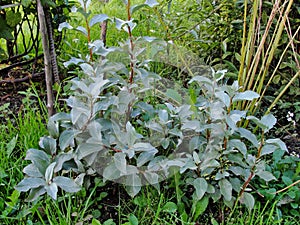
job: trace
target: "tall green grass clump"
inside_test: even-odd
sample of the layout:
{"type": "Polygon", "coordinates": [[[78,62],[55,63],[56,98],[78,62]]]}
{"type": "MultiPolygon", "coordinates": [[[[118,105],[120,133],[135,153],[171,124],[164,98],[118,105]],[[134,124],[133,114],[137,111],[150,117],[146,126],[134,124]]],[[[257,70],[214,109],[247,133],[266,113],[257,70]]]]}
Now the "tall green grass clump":
{"type": "Polygon", "coordinates": [[[23,105],[24,109],[17,113],[9,111],[7,108],[5,118],[2,118],[3,122],[0,127],[0,212],[1,210],[0,217],[1,224],[7,224],[19,220],[23,212],[22,209],[24,207],[22,199],[19,192],[14,189],[14,187],[22,178],[22,168],[28,164],[24,159],[26,154],[26,149],[35,148],[38,146],[39,139],[41,135],[45,135],[47,131],[45,124],[44,117],[37,109],[33,109],[33,105],[23,105]]]}

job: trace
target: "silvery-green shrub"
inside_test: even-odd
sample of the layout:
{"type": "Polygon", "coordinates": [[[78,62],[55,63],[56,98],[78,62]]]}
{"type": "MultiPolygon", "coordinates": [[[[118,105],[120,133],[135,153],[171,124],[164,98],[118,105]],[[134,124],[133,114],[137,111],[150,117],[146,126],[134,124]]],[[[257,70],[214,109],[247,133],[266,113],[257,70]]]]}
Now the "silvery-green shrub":
{"type": "MultiPolygon", "coordinates": [[[[211,199],[215,202],[221,200],[231,207],[237,199],[251,209],[254,205],[254,198],[246,187],[255,175],[268,182],[276,179],[266,168],[265,156],[279,149],[286,150],[285,144],[278,139],[266,139],[266,134],[276,124],[276,119],[270,114],[258,118],[236,109],[236,105],[240,102],[252,100],[259,97],[257,93],[250,91],[240,92],[241,88],[236,80],[230,85],[223,81],[227,71],[197,72],[189,82],[189,88],[177,87],[172,80],[164,78],[149,70],[149,63],[158,59],[166,59],[159,55],[175,44],[151,37],[139,37],[123,42],[117,47],[105,47],[100,39],[89,44],[94,54],[100,56],[98,61],[90,62],[84,59],[72,58],[64,65],[77,64],[81,70],[81,76],[71,80],[72,95],[65,101],[71,111],[67,113],[61,112],[51,117],[48,122],[49,135],[40,139],[40,149],[29,149],[25,159],[32,162],[23,171],[26,176],[16,187],[17,191],[30,192],[27,200],[32,201],[46,193],[56,200],[58,187],[67,192],[77,192],[89,177],[96,174],[102,177],[104,181],[109,180],[123,184],[131,196],[137,195],[143,185],[152,185],[159,190],[159,183],[177,172],[187,175],[187,184],[194,187],[193,200],[198,201],[211,199]],[[130,83],[129,76],[133,69],[134,79],[130,83]],[[248,127],[241,127],[245,120],[250,122],[248,127]],[[256,126],[260,133],[252,133],[256,126]],[[119,60],[113,60],[117,56],[119,60]]],[[[126,21],[115,19],[117,29],[128,31],[128,27],[134,29],[135,25],[134,20],[126,21]]],[[[90,26],[109,18],[103,14],[92,18],[90,26]]],[[[145,6],[152,6],[157,1],[146,1],[145,6]]],[[[64,23],[61,28],[73,29],[71,25],[64,23]]]]}

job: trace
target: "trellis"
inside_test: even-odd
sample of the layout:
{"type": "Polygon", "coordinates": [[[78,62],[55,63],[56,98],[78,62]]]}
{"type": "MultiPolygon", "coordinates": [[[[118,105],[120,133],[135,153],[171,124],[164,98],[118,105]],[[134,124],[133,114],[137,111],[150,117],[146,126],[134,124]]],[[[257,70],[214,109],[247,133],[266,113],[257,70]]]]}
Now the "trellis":
{"type": "MultiPolygon", "coordinates": [[[[25,7],[19,3],[15,4],[0,5],[0,15],[5,18],[5,13],[9,10],[22,13],[22,19],[13,29],[12,35],[13,33],[14,40],[5,39],[6,46],[0,46],[5,48],[6,57],[0,61],[1,66],[0,73],[2,76],[12,69],[26,65],[31,64],[32,71],[30,71],[33,76],[36,72],[35,69],[37,66],[38,59],[42,58],[43,54],[41,51],[41,42],[39,33],[40,25],[38,21],[37,8],[36,4],[29,7],[25,7]]],[[[45,9],[46,20],[48,28],[48,33],[50,50],[55,57],[55,52],[53,36],[52,21],[50,13],[49,8],[44,7],[45,9]]],[[[52,68],[54,71],[55,82],[59,80],[58,75],[57,66],[53,65],[52,68]]],[[[53,61],[52,65],[56,63],[53,61]]],[[[61,37],[57,38],[60,39],[61,37]]]]}
{"type": "MultiPolygon", "coordinates": [[[[15,12],[23,12],[22,18],[18,25],[14,28],[13,33],[14,40],[6,40],[6,50],[7,58],[2,60],[0,64],[8,64],[10,65],[1,69],[0,72],[2,74],[16,67],[22,66],[27,64],[32,63],[36,64],[38,59],[42,57],[42,54],[39,55],[40,42],[39,37],[39,24],[37,19],[37,15],[27,11],[21,4],[11,4],[9,5],[1,6],[0,10],[2,11],[2,15],[5,17],[6,10],[12,10],[15,12]],[[22,44],[22,48],[20,47],[22,44]]],[[[36,71],[32,71],[33,74],[36,71]]],[[[32,67],[35,68],[35,66],[32,67]]]]}
{"type": "MultiPolygon", "coordinates": [[[[13,39],[5,36],[6,48],[6,53],[7,57],[0,62],[1,67],[0,72],[1,77],[0,84],[11,83],[14,85],[18,82],[22,82],[33,78],[45,74],[46,85],[47,89],[47,105],[49,117],[54,113],[53,105],[52,78],[53,77],[56,83],[60,83],[59,79],[58,68],[56,60],[56,55],[54,42],[52,20],[49,6],[47,5],[42,6],[41,2],[37,0],[36,4],[31,4],[24,7],[21,3],[13,4],[0,5],[0,15],[2,20],[2,24],[7,27],[9,32],[9,18],[5,18],[8,12],[12,15],[21,16],[20,21],[17,20],[13,22],[13,39]],[[29,64],[31,65],[31,68],[26,68],[26,76],[16,79],[13,77],[7,76],[10,71],[29,64]],[[38,59],[42,58],[44,55],[44,62],[45,66],[43,72],[37,71],[38,65],[38,59]],[[39,53],[41,49],[43,49],[43,53],[39,53]]],[[[15,18],[10,17],[12,21],[15,18]]],[[[2,30],[6,28],[2,26],[2,30]]],[[[10,33],[6,36],[11,36],[10,33]]]]}

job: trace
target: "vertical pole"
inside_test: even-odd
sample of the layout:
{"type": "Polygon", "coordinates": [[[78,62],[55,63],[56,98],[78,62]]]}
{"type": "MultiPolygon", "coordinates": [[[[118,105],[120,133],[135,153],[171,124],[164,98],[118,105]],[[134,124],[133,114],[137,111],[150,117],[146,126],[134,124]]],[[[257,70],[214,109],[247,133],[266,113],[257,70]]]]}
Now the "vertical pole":
{"type": "Polygon", "coordinates": [[[40,26],[40,32],[42,40],[42,44],[44,53],[44,57],[45,77],[47,93],[47,101],[48,117],[52,116],[54,114],[53,99],[54,99],[52,85],[53,85],[52,76],[51,59],[50,55],[49,44],[48,40],[47,35],[48,34],[47,29],[43,7],[41,3],[41,0],[37,0],[37,6],[38,18],[40,26]]]}
{"type": "MultiPolygon", "coordinates": [[[[107,20],[106,20],[102,22],[100,26],[101,28],[101,37],[100,37],[103,42],[104,46],[106,46],[106,42],[107,30],[107,20]]],[[[104,0],[104,4],[108,3],[109,0],[104,0]]]]}

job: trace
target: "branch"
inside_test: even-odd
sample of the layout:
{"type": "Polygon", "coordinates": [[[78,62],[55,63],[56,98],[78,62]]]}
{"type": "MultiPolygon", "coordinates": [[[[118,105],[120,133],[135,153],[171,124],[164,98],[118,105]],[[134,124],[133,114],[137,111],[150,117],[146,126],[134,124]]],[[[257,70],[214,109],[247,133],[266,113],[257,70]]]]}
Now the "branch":
{"type": "Polygon", "coordinates": [[[282,192],[292,187],[293,186],[298,185],[296,184],[300,183],[300,180],[297,181],[282,189],[274,193],[275,194],[281,193],[282,192]]]}
{"type": "Polygon", "coordinates": [[[0,84],[11,83],[13,84],[23,82],[34,78],[39,77],[42,75],[44,75],[44,72],[39,72],[41,73],[32,74],[31,76],[31,74],[23,78],[14,79],[10,78],[5,80],[0,80],[0,84]]]}
{"type": "MultiPolygon", "coordinates": [[[[42,54],[40,55],[39,55],[35,58],[25,61],[18,62],[8,66],[4,68],[0,69],[0,73],[3,73],[8,71],[16,67],[25,65],[35,61],[35,60],[43,57],[43,54],[42,54]]],[[[18,55],[21,56],[23,55],[18,55]]],[[[1,62],[2,64],[2,61],[1,62]]]]}
{"type": "Polygon", "coordinates": [[[20,4],[22,3],[18,3],[16,4],[12,4],[1,6],[0,5],[0,10],[7,8],[11,8],[14,7],[22,5],[20,4]]]}

